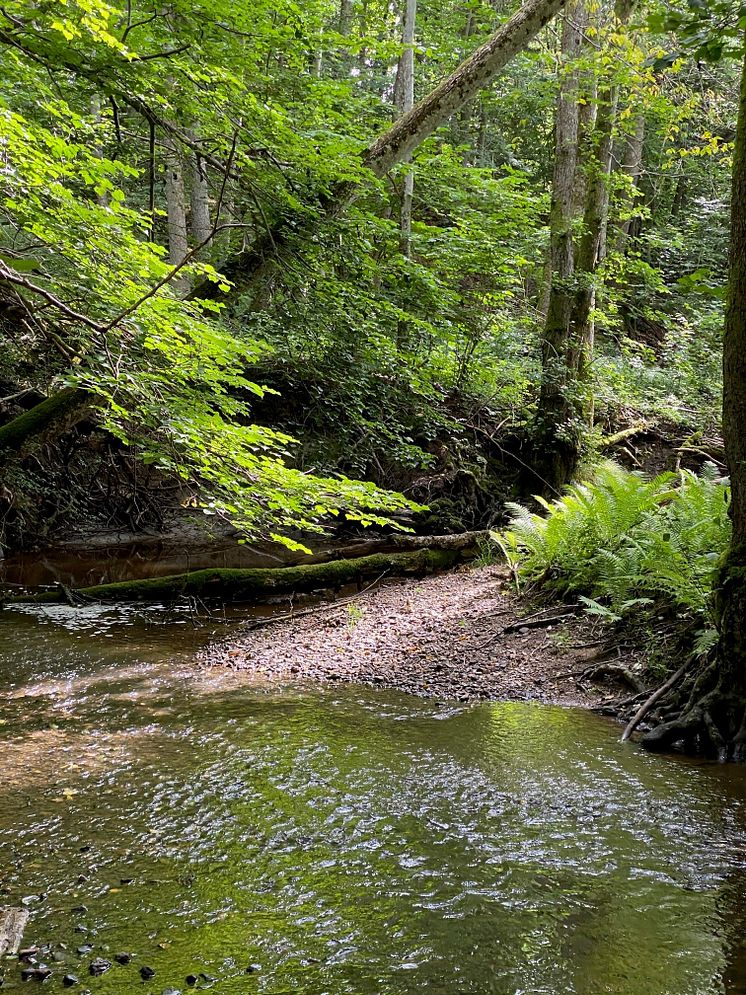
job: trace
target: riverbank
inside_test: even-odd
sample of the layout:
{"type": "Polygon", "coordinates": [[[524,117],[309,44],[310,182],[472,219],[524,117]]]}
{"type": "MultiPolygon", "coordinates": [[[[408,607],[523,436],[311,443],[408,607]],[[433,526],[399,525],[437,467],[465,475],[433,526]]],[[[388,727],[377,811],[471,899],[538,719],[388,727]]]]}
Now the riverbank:
{"type": "MultiPolygon", "coordinates": [[[[427,697],[462,700],[493,699],[530,700],[588,707],[598,704],[610,691],[580,678],[598,648],[586,646],[587,637],[577,619],[570,617],[534,629],[521,624],[527,608],[510,590],[508,572],[504,567],[489,566],[463,569],[415,580],[394,580],[350,599],[275,620],[271,624],[251,622],[201,655],[202,663],[251,672],[260,682],[317,681],[347,681],[408,692],[427,697]]],[[[544,613],[552,617],[562,614],[556,607],[544,613]]]]}

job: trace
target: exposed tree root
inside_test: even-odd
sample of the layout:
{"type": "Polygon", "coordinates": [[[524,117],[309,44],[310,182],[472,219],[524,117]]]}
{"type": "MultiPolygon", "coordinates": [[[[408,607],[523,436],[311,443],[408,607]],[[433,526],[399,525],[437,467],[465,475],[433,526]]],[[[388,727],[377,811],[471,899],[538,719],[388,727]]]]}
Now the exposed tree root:
{"type": "Polygon", "coordinates": [[[622,736],[622,742],[628,740],[631,735],[639,724],[653,707],[683,676],[686,671],[688,666],[688,661],[667,681],[655,691],[641,706],[627,725],[622,736]]]}

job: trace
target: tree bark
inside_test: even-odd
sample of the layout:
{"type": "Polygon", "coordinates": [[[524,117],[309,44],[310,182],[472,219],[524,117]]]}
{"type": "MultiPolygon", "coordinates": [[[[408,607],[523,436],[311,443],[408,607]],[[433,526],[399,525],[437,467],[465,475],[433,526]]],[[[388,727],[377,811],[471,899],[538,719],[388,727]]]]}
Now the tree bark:
{"type": "Polygon", "coordinates": [[[210,207],[208,170],[207,163],[197,152],[193,152],[190,157],[191,175],[191,188],[190,192],[191,208],[191,233],[194,244],[199,245],[204,243],[209,237],[212,230],[212,223],[210,207]]]}
{"type": "MultiPolygon", "coordinates": [[[[580,457],[584,433],[593,416],[593,404],[588,381],[594,346],[594,323],[592,317],[596,296],[596,272],[605,255],[608,219],[610,179],[613,159],[613,138],[619,98],[619,86],[608,82],[599,86],[595,126],[589,136],[590,160],[585,170],[582,225],[579,238],[573,241],[572,224],[575,214],[577,179],[584,165],[569,175],[571,165],[578,162],[580,109],[563,111],[561,93],[558,111],[557,159],[554,179],[557,205],[553,204],[552,227],[552,285],[542,344],[542,384],[535,430],[535,470],[547,490],[556,492],[571,479],[580,457]],[[561,139],[564,126],[568,144],[574,140],[576,152],[563,152],[561,139]]],[[[620,28],[630,16],[633,2],[617,3],[614,27],[620,28]]],[[[581,21],[581,8],[579,2],[568,20],[581,21]]],[[[582,34],[583,24],[578,23],[573,30],[582,34]]],[[[568,57],[572,55],[573,42],[570,38],[568,57]]]]}
{"type": "Polygon", "coordinates": [[[662,750],[682,741],[689,749],[704,749],[724,759],[746,760],[746,58],[741,79],[737,130],[734,144],[728,293],[725,320],[723,370],[724,381],[723,430],[732,489],[730,510],[733,526],[732,540],[716,586],[720,636],[716,660],[700,677],[680,717],[658,726],[642,740],[643,745],[652,750],[662,750]]]}
{"type": "MultiPolygon", "coordinates": [[[[461,107],[491,83],[514,56],[526,48],[529,43],[565,4],[568,0],[526,0],[523,6],[494,35],[407,113],[400,118],[362,154],[362,164],[377,177],[383,177],[392,167],[401,162],[461,107]]],[[[354,182],[341,182],[320,204],[320,216],[311,223],[299,224],[296,216],[280,219],[242,255],[225,263],[221,270],[230,279],[257,286],[266,282],[282,261],[292,242],[318,230],[319,220],[338,218],[356,198],[361,184],[354,182]]],[[[214,285],[204,284],[199,289],[200,295],[209,296],[215,293],[214,285]]]]}
{"type": "MultiPolygon", "coordinates": [[[[402,39],[403,51],[399,60],[397,71],[397,83],[395,89],[398,99],[396,109],[399,116],[409,113],[414,105],[414,47],[417,0],[405,0],[405,6],[402,31],[402,39]]],[[[414,190],[414,169],[410,167],[405,173],[400,210],[400,250],[407,259],[411,257],[411,238],[412,210],[414,190]]],[[[408,161],[412,158],[408,155],[404,161],[408,161]]]]}
{"type": "Polygon", "coordinates": [[[567,352],[573,301],[572,284],[575,267],[575,252],[573,226],[575,215],[575,194],[580,116],[578,99],[579,77],[574,64],[581,52],[587,18],[584,0],[574,0],[567,12],[561,39],[561,80],[555,115],[555,155],[550,213],[550,260],[551,274],[547,307],[541,346],[542,376],[537,417],[534,427],[534,463],[539,480],[550,493],[564,484],[573,468],[575,403],[568,395],[567,372],[567,352]]]}
{"type": "MultiPolygon", "coordinates": [[[[169,139],[165,165],[165,189],[167,212],[168,250],[168,260],[171,265],[177,265],[182,262],[188,251],[188,236],[186,202],[186,195],[181,154],[173,141],[169,139]]],[[[188,291],[188,278],[178,277],[172,281],[172,287],[179,295],[188,291]]]]}
{"type": "Polygon", "coordinates": [[[12,420],[0,428],[0,467],[13,463],[21,462],[39,448],[57,439],[86,416],[91,407],[92,398],[88,392],[74,387],[68,387],[60,390],[12,420]]]}

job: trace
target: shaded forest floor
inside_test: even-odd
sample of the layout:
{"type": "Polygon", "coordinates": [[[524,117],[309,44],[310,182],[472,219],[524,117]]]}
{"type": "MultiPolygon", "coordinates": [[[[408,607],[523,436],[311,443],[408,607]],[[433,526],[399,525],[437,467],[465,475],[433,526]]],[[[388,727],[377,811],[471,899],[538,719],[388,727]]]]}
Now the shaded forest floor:
{"type": "Polygon", "coordinates": [[[507,568],[489,566],[463,569],[415,580],[392,581],[358,596],[277,621],[253,630],[249,628],[214,646],[204,655],[204,663],[252,672],[260,683],[306,680],[352,681],[437,698],[468,700],[483,698],[529,700],[587,706],[600,705],[616,688],[591,684],[584,673],[594,662],[598,649],[582,622],[556,606],[531,614],[523,601],[511,593],[507,568]],[[544,618],[558,618],[553,624],[544,624],[544,618]]]}

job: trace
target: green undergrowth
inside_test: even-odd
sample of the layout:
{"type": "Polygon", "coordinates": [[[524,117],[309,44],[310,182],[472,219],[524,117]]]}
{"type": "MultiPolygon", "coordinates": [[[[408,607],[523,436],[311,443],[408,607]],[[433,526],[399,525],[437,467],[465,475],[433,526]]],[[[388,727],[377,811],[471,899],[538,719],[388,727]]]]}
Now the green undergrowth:
{"type": "Polygon", "coordinates": [[[570,486],[563,496],[549,503],[537,497],[545,512],[539,515],[518,504],[509,504],[510,527],[497,538],[521,587],[526,591],[542,590],[569,600],[577,599],[587,614],[604,623],[634,628],[641,637],[666,624],[687,635],[689,644],[698,655],[706,652],[715,644],[716,628],[713,589],[721,557],[730,541],[729,488],[713,465],[706,465],[700,476],[688,471],[661,474],[651,479],[639,473],[629,472],[610,460],[596,467],[590,480],[570,486]]]}

